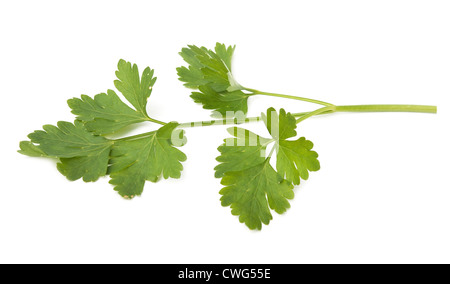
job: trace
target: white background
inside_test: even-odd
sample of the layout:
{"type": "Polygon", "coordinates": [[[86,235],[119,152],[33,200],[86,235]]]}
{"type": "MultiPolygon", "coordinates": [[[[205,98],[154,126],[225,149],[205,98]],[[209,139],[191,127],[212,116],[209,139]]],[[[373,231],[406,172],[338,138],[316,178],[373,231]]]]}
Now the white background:
{"type": "MultiPolygon", "coordinates": [[[[4,1],[0,4],[1,116],[0,263],[450,263],[449,109],[450,81],[450,1],[231,1],[40,1],[4,1]],[[15,151],[28,133],[59,120],[74,120],[65,100],[83,94],[94,95],[112,88],[117,63],[120,58],[153,68],[158,79],[149,102],[148,110],[151,116],[162,120],[183,122],[209,119],[210,112],[192,102],[189,91],[178,81],[175,68],[183,64],[178,52],[187,44],[203,45],[212,48],[216,41],[237,45],[233,66],[236,79],[246,87],[313,98],[339,104],[429,104],[438,106],[438,114],[388,113],[361,114],[341,113],[309,119],[299,125],[298,133],[314,142],[323,168],[296,188],[291,207],[284,215],[275,214],[271,224],[260,231],[250,231],[219,202],[220,180],[213,178],[217,148],[227,135],[224,127],[188,129],[188,144],[182,148],[188,157],[181,179],[147,183],[143,195],[131,201],[123,200],[104,177],[95,183],[70,182],[60,175],[52,161],[22,156],[15,151]]],[[[250,117],[271,106],[297,112],[314,109],[316,105],[268,97],[250,98],[250,117]]],[[[259,123],[246,126],[263,135],[265,130],[259,123]]]]}

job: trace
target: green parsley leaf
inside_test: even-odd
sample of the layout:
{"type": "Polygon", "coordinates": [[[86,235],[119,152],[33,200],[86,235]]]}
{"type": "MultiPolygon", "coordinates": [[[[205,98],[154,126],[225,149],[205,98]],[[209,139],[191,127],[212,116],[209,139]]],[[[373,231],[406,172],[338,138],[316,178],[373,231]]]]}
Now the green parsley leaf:
{"type": "Polygon", "coordinates": [[[265,151],[268,144],[274,140],[264,138],[245,129],[234,127],[227,130],[236,138],[229,138],[224,140],[224,144],[217,149],[222,153],[217,159],[220,163],[216,168],[216,177],[222,177],[221,184],[225,186],[219,193],[222,195],[221,202],[223,206],[230,206],[232,210],[231,214],[239,216],[240,222],[244,223],[251,229],[261,229],[262,223],[268,225],[272,217],[270,210],[271,209],[280,214],[286,211],[290,206],[287,200],[294,198],[293,186],[290,182],[282,178],[273,168],[269,162],[271,157],[265,158],[265,151]]]}
{"type": "Polygon", "coordinates": [[[313,143],[303,137],[297,139],[292,141],[286,139],[294,137],[297,135],[296,128],[297,127],[295,118],[290,113],[286,113],[285,109],[281,109],[279,116],[274,108],[269,108],[266,114],[262,114],[262,118],[265,123],[268,130],[276,142],[275,146],[277,151],[277,158],[276,167],[279,174],[296,185],[300,184],[300,178],[304,180],[308,180],[310,171],[317,171],[320,169],[320,165],[317,152],[312,151],[313,143]]]}
{"type": "Polygon", "coordinates": [[[223,141],[226,142],[217,149],[221,152],[221,156],[217,157],[216,160],[221,163],[215,167],[215,178],[222,178],[226,172],[235,171],[240,171],[253,166],[264,161],[265,153],[266,147],[272,140],[260,136],[246,129],[236,127],[232,127],[227,129],[228,132],[236,138],[228,138],[223,141]]]}
{"type": "Polygon", "coordinates": [[[20,153],[31,157],[48,157],[40,148],[29,141],[21,141],[19,146],[20,148],[21,149],[17,151],[20,153]]]}
{"type": "Polygon", "coordinates": [[[199,87],[200,92],[192,92],[191,98],[197,103],[202,103],[204,109],[209,109],[214,110],[220,113],[223,117],[227,116],[227,112],[233,112],[233,116],[238,111],[242,111],[245,115],[248,110],[248,106],[247,102],[249,96],[238,90],[231,92],[219,93],[215,91],[207,85],[199,87]]]}
{"type": "Polygon", "coordinates": [[[111,134],[129,125],[145,121],[150,120],[146,110],[147,101],[151,94],[153,86],[157,77],[153,77],[154,71],[147,66],[144,70],[140,78],[138,68],[136,65],[121,59],[118,63],[118,71],[116,71],[117,80],[113,81],[116,87],[129,102],[136,108],[134,110],[122,101],[113,90],[108,90],[107,94],[103,93],[97,95],[93,98],[82,94],[81,99],[75,98],[68,100],[68,104],[71,109],[73,114],[77,115],[77,119],[85,123],[87,129],[95,134],[102,135],[111,134]]]}
{"type": "Polygon", "coordinates": [[[291,206],[287,200],[294,198],[293,185],[288,181],[283,179],[271,166],[268,158],[264,161],[254,166],[241,171],[227,172],[222,179],[221,184],[226,186],[219,192],[222,196],[221,200],[222,206],[231,206],[231,214],[239,216],[239,221],[246,224],[251,229],[261,229],[263,223],[268,225],[272,217],[269,207],[281,215],[291,206]]]}
{"type": "Polygon", "coordinates": [[[306,181],[309,177],[309,171],[317,171],[320,169],[320,165],[317,152],[311,150],[313,147],[313,143],[303,137],[301,137],[294,141],[280,140],[277,151],[277,160],[276,167],[279,174],[296,185],[300,184],[300,178],[306,181]]]}
{"type": "Polygon", "coordinates": [[[184,67],[177,68],[179,80],[184,82],[186,87],[197,89],[203,85],[209,85],[214,90],[218,92],[226,91],[231,85],[229,78],[229,73],[231,76],[231,60],[235,47],[230,46],[227,48],[224,44],[216,43],[215,52],[204,47],[198,47],[194,45],[189,45],[179,53],[189,66],[188,68],[184,67]]]}
{"type": "Polygon", "coordinates": [[[142,74],[142,76],[140,79],[138,68],[136,64],[132,64],[121,59],[118,64],[118,71],[116,71],[116,75],[118,79],[114,81],[115,86],[124,96],[135,108],[138,112],[142,113],[145,117],[149,117],[146,110],[147,100],[150,96],[152,91],[151,86],[152,88],[157,78],[153,77],[154,73],[154,70],[149,68],[150,67],[145,68],[142,74]]]}
{"type": "Polygon", "coordinates": [[[147,121],[146,115],[131,108],[123,102],[121,100],[113,90],[108,90],[107,94],[103,93],[97,95],[93,98],[82,94],[81,99],[75,98],[68,100],[68,104],[71,109],[73,114],[77,115],[77,119],[84,122],[87,130],[99,135],[111,134],[131,124],[147,121]]]}
{"type": "Polygon", "coordinates": [[[50,125],[44,125],[42,130],[36,131],[28,135],[32,142],[20,143],[24,146],[28,147],[28,150],[21,149],[27,154],[31,153],[31,149],[35,152],[41,152],[47,156],[59,158],[60,162],[57,166],[58,170],[70,180],[76,180],[81,178],[86,182],[95,181],[100,177],[106,175],[112,142],[100,136],[97,136],[87,131],[82,122],[76,120],[74,124],[69,122],[59,121],[56,126],[50,125]]]}
{"type": "Polygon", "coordinates": [[[58,159],[57,169],[70,180],[96,181],[99,177],[109,174],[111,178],[110,182],[121,196],[130,199],[142,193],[146,181],[156,182],[161,178],[179,178],[183,169],[182,162],[186,160],[186,155],[176,148],[187,142],[181,128],[221,124],[240,123],[263,120],[271,138],[266,138],[242,128],[232,127],[227,130],[233,137],[225,139],[225,143],[218,148],[220,155],[216,160],[220,163],[215,167],[215,175],[224,187],[220,190],[222,206],[231,206],[231,213],[236,216],[251,229],[260,229],[272,219],[272,210],[280,214],[286,211],[290,206],[289,200],[294,197],[293,187],[309,177],[309,173],[320,169],[318,154],[313,150],[313,143],[304,137],[297,138],[297,124],[315,115],[337,112],[375,112],[379,111],[437,113],[437,106],[415,105],[353,105],[339,106],[314,99],[261,91],[244,87],[237,82],[232,73],[232,59],[235,47],[217,43],[214,50],[190,45],[179,53],[189,66],[176,68],[179,78],[186,87],[195,89],[190,96],[196,102],[202,104],[203,108],[216,111],[223,119],[198,122],[187,122],[180,124],[173,122],[167,124],[149,116],[146,109],[155,82],[154,71],[147,66],[140,75],[137,65],[123,60],[119,61],[114,84],[131,106],[111,90],[92,97],[86,95],[68,100],[69,106],[77,117],[74,123],[59,121],[56,126],[44,124],[43,129],[29,134],[30,141],[21,141],[19,153],[33,157],[45,157],[58,159]],[[262,95],[285,98],[319,104],[324,107],[303,114],[296,120],[294,116],[282,109],[278,113],[271,107],[261,117],[245,118],[248,108],[248,98],[254,95],[262,95]],[[164,126],[155,131],[111,140],[104,137],[130,125],[146,121],[150,121],[164,126]],[[273,146],[267,157],[267,148],[272,142],[273,146]]]}
{"type": "Polygon", "coordinates": [[[190,66],[186,67],[183,66],[176,69],[181,82],[185,82],[184,85],[189,88],[197,89],[201,92],[194,92],[191,96],[195,102],[203,104],[203,108],[216,110],[225,116],[227,111],[234,112],[241,111],[247,113],[247,102],[249,95],[241,91],[245,89],[233,78],[231,66],[232,57],[236,46],[231,46],[227,47],[223,44],[217,43],[214,51],[208,49],[204,47],[198,47],[190,44],[187,48],[183,48],[180,54],[185,61],[190,66]]]}
{"type": "Polygon", "coordinates": [[[187,88],[198,89],[200,86],[208,84],[209,82],[206,78],[205,80],[202,70],[203,66],[197,58],[197,54],[207,53],[208,51],[205,47],[199,48],[193,45],[189,45],[188,48],[183,48],[181,52],[179,53],[186,63],[187,62],[189,64],[188,68],[183,66],[176,69],[180,81],[185,82],[184,84],[187,88]]]}
{"type": "Polygon", "coordinates": [[[229,128],[228,132],[235,137],[224,139],[225,143],[218,148],[221,155],[216,159],[220,164],[215,167],[215,177],[222,178],[221,184],[227,186],[220,190],[222,206],[230,206],[232,209],[231,214],[239,216],[239,220],[244,223],[251,229],[261,229],[262,224],[268,224],[272,217],[270,209],[280,214],[286,211],[290,206],[288,200],[294,198],[293,185],[300,183],[300,178],[306,180],[309,176],[309,171],[317,171],[320,167],[317,153],[312,150],[313,144],[303,137],[293,140],[286,140],[297,135],[295,118],[281,108],[279,115],[273,108],[269,108],[262,118],[272,138],[264,138],[248,130],[236,127],[229,128]],[[266,159],[265,153],[267,147],[271,142],[275,143],[274,148],[277,152],[276,159],[276,170],[271,166],[270,162],[272,151],[266,159]]]}
{"type": "Polygon", "coordinates": [[[297,136],[296,127],[296,119],[290,113],[286,113],[285,109],[280,109],[280,114],[278,114],[274,108],[269,108],[265,113],[261,113],[261,117],[265,124],[267,129],[271,135],[276,141],[280,140],[284,140],[293,137],[297,136]]]}
{"type": "Polygon", "coordinates": [[[119,194],[125,198],[132,198],[141,194],[146,180],[153,182],[157,182],[162,175],[165,179],[172,178],[179,178],[183,169],[181,162],[186,161],[186,155],[182,152],[173,146],[172,137],[174,130],[179,124],[172,122],[151,133],[147,136],[133,140],[119,141],[116,142],[111,152],[111,156],[109,172],[111,177],[110,183],[115,185],[115,189],[119,194]]]}

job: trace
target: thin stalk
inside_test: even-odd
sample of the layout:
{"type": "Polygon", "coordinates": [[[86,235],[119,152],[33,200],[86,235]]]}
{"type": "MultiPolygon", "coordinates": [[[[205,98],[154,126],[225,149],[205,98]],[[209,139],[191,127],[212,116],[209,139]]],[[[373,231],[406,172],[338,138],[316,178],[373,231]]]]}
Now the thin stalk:
{"type": "Polygon", "coordinates": [[[391,105],[383,104],[381,105],[358,105],[336,106],[332,106],[324,107],[308,113],[299,113],[293,116],[300,116],[300,118],[295,122],[298,123],[310,117],[317,115],[330,113],[335,112],[403,112],[426,113],[437,113],[437,106],[419,105],[391,105]]]}
{"type": "Polygon", "coordinates": [[[405,112],[426,113],[437,113],[437,106],[419,105],[389,105],[383,104],[381,105],[354,105],[340,106],[336,106],[336,112],[405,112]]]}
{"type": "MultiPolygon", "coordinates": [[[[419,105],[388,105],[384,104],[382,105],[353,105],[341,106],[329,105],[310,112],[292,113],[293,116],[297,118],[296,123],[303,121],[313,116],[333,113],[334,112],[404,112],[427,113],[437,113],[437,106],[419,105]]],[[[260,116],[256,117],[249,117],[244,119],[240,118],[222,119],[202,121],[181,123],[178,127],[181,128],[188,128],[208,126],[219,125],[234,125],[252,122],[257,122],[263,120],[260,116]]],[[[146,137],[151,135],[156,131],[152,131],[136,135],[113,140],[114,142],[132,140],[146,137]]],[[[166,125],[166,123],[153,119],[149,120],[162,125],[166,125]]]]}
{"type": "MultiPolygon", "coordinates": [[[[437,113],[437,106],[413,105],[361,105],[339,106],[332,105],[310,112],[291,113],[295,117],[299,117],[301,121],[313,116],[318,115],[329,114],[335,112],[407,112],[430,113],[437,113]]],[[[178,127],[181,128],[188,128],[219,125],[230,125],[247,123],[252,122],[257,122],[261,120],[261,117],[248,117],[244,119],[240,118],[233,118],[201,121],[181,123],[178,127]]]]}
{"type": "Polygon", "coordinates": [[[297,124],[304,120],[305,120],[310,117],[321,114],[326,113],[334,112],[336,110],[336,106],[328,106],[321,108],[304,115],[297,119],[296,122],[297,124]]]}
{"type": "MultiPolygon", "coordinates": [[[[223,125],[237,125],[245,123],[256,122],[261,121],[262,118],[259,116],[257,117],[250,117],[243,119],[234,118],[230,119],[221,119],[204,121],[188,122],[179,124],[178,128],[185,128],[202,127],[206,126],[223,125]]],[[[299,113],[293,113],[291,114],[295,117],[302,117],[311,113],[312,112],[303,112],[299,113]]],[[[314,115],[318,115],[330,113],[335,112],[331,110],[329,110],[322,113],[316,114],[314,115]]]]}
{"type": "Polygon", "coordinates": [[[278,97],[296,100],[308,102],[322,105],[327,106],[333,106],[333,104],[325,102],[318,100],[301,97],[294,96],[290,95],[280,94],[276,93],[264,92],[253,89],[248,88],[244,88],[244,89],[252,93],[249,95],[262,95],[269,96],[278,97]]]}
{"type": "Polygon", "coordinates": [[[190,122],[182,123],[177,127],[182,128],[186,128],[201,127],[205,126],[222,125],[242,124],[243,123],[256,122],[261,120],[261,117],[249,117],[244,119],[240,118],[231,118],[203,121],[190,122]]]}
{"type": "MultiPolygon", "coordinates": [[[[299,113],[290,113],[295,117],[301,117],[309,114],[312,112],[303,112],[299,113]]],[[[325,111],[314,115],[318,115],[329,114],[335,112],[335,110],[330,110],[326,111],[325,111]]]]}
{"type": "Polygon", "coordinates": [[[152,122],[162,125],[166,125],[167,123],[154,119],[148,116],[147,115],[147,120],[151,122],[152,122]]]}

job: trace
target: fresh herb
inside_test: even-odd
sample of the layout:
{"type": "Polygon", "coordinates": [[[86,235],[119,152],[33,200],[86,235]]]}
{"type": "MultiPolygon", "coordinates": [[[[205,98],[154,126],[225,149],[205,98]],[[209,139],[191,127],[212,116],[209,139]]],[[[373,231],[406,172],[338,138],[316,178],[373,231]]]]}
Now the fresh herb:
{"type": "Polygon", "coordinates": [[[182,49],[180,54],[188,65],[177,68],[179,79],[187,87],[193,89],[191,96],[194,101],[203,105],[205,109],[213,110],[213,116],[223,118],[207,121],[178,123],[174,122],[166,123],[151,117],[147,112],[147,103],[155,83],[154,71],[148,67],[140,74],[136,65],[123,60],[119,61],[114,85],[132,107],[128,106],[112,89],[92,97],[86,95],[68,100],[68,104],[76,118],[73,123],[61,121],[55,125],[44,125],[42,130],[38,130],[28,135],[29,141],[21,141],[19,153],[33,157],[49,157],[57,160],[57,169],[70,180],[82,179],[86,182],[96,181],[103,176],[110,175],[110,182],[121,196],[128,199],[141,195],[146,181],[156,182],[161,178],[179,178],[183,169],[182,162],[186,160],[186,155],[178,149],[186,143],[183,128],[236,124],[263,121],[267,129],[265,137],[235,126],[228,129],[230,135],[219,148],[218,164],[215,168],[215,175],[224,187],[220,190],[222,206],[231,206],[231,214],[239,216],[239,222],[245,223],[250,229],[261,229],[263,224],[268,224],[272,218],[271,210],[281,214],[290,207],[289,200],[294,197],[294,186],[309,178],[309,174],[320,169],[317,152],[313,151],[313,143],[304,137],[297,137],[297,124],[313,116],[338,112],[408,112],[437,113],[437,107],[420,105],[358,105],[340,106],[313,99],[261,91],[241,86],[234,77],[232,71],[232,57],[236,47],[217,43],[214,50],[192,45],[182,49]],[[300,113],[288,113],[283,109],[270,108],[257,117],[245,117],[248,110],[248,97],[262,95],[303,101],[320,105],[316,110],[300,113]],[[143,122],[160,124],[159,130],[115,139],[107,137],[128,126],[143,122]]]}

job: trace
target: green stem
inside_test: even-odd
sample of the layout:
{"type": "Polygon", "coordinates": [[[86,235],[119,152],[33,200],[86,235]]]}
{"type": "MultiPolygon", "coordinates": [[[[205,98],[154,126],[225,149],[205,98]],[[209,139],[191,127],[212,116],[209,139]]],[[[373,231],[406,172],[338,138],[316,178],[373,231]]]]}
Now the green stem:
{"type": "Polygon", "coordinates": [[[167,123],[154,119],[148,116],[147,115],[147,120],[151,122],[152,122],[162,125],[166,125],[167,123]]]}
{"type": "MultiPolygon", "coordinates": [[[[335,112],[408,112],[431,113],[436,113],[437,110],[436,106],[414,105],[361,105],[339,106],[330,105],[311,112],[291,113],[295,117],[299,117],[298,120],[302,121],[312,116],[332,113],[335,112]]],[[[253,122],[257,122],[261,120],[261,117],[248,117],[244,119],[235,118],[201,121],[181,123],[178,127],[183,128],[188,128],[208,126],[219,125],[232,125],[253,122]]]]}
{"type": "Polygon", "coordinates": [[[212,120],[182,123],[177,127],[182,128],[188,128],[199,127],[217,125],[224,125],[239,124],[252,122],[256,122],[261,120],[261,117],[247,117],[249,118],[241,119],[237,118],[225,119],[212,120]]]}
{"type": "MultiPolygon", "coordinates": [[[[384,104],[382,105],[353,105],[341,106],[329,105],[310,112],[292,113],[293,117],[298,117],[296,124],[313,116],[332,113],[335,112],[404,112],[427,113],[437,113],[437,106],[419,105],[388,105],[384,104]]],[[[219,125],[233,125],[261,121],[262,117],[249,117],[244,119],[240,118],[222,119],[204,121],[190,122],[179,124],[178,128],[188,128],[208,126],[219,125]]],[[[152,131],[136,135],[112,140],[115,141],[124,141],[137,139],[146,137],[154,133],[156,131],[152,131]]],[[[166,123],[153,119],[149,120],[162,125],[165,125],[166,123]]]]}
{"type": "MultiPolygon", "coordinates": [[[[300,113],[290,113],[295,117],[302,117],[302,116],[310,114],[312,112],[302,112],[300,113]]],[[[329,111],[325,111],[318,114],[315,115],[318,115],[327,114],[335,112],[335,110],[327,110],[329,111]]]]}
{"type": "Polygon", "coordinates": [[[292,115],[301,117],[295,122],[298,123],[310,117],[317,115],[330,113],[335,112],[403,112],[426,113],[437,113],[437,106],[419,105],[393,105],[383,104],[381,105],[358,105],[336,106],[332,106],[324,107],[308,113],[299,113],[292,115]]]}
{"type": "Polygon", "coordinates": [[[278,97],[303,101],[307,102],[314,103],[326,106],[333,106],[333,104],[325,102],[318,100],[311,99],[302,97],[300,97],[289,95],[274,93],[258,91],[258,90],[248,88],[244,88],[244,89],[252,93],[249,95],[262,95],[269,96],[278,97]]]}
{"type": "Polygon", "coordinates": [[[302,116],[296,120],[296,122],[297,124],[304,120],[305,120],[310,117],[321,114],[333,112],[336,110],[336,106],[327,106],[322,108],[321,108],[314,111],[308,113],[302,116]]]}
{"type": "Polygon", "coordinates": [[[405,112],[426,113],[437,113],[437,106],[419,105],[389,105],[383,104],[381,105],[357,105],[337,106],[335,111],[338,112],[405,112]]]}

